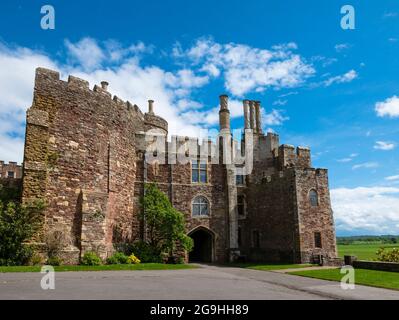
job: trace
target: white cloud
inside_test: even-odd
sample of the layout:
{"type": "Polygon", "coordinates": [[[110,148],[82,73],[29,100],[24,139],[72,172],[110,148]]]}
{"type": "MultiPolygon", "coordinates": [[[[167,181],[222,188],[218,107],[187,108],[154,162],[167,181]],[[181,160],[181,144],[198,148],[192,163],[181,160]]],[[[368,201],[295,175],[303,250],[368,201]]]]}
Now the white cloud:
{"type": "Polygon", "coordinates": [[[270,50],[255,48],[245,45],[232,43],[224,44],[217,43],[210,39],[199,39],[191,48],[184,50],[180,44],[176,44],[172,52],[176,58],[189,60],[199,71],[206,72],[211,76],[215,77],[223,73],[226,89],[234,95],[240,97],[253,90],[260,92],[265,91],[268,87],[283,88],[289,88],[301,85],[309,77],[316,73],[312,66],[307,64],[302,57],[292,52],[298,48],[295,43],[284,44],[275,46],[270,50]]]}
{"type": "Polygon", "coordinates": [[[375,110],[377,113],[378,117],[383,117],[387,116],[391,118],[394,118],[399,117],[399,97],[395,95],[394,97],[389,98],[382,102],[377,102],[375,106],[375,110]]]}
{"type": "Polygon", "coordinates": [[[384,18],[393,18],[398,16],[399,14],[396,12],[388,12],[384,14],[383,17],[384,18]]]}
{"type": "Polygon", "coordinates": [[[285,106],[288,102],[287,100],[283,100],[279,99],[273,102],[273,106],[285,106]]]}
{"type": "Polygon", "coordinates": [[[276,110],[274,109],[270,112],[272,113],[267,113],[263,115],[263,124],[267,126],[271,126],[282,125],[285,121],[289,120],[289,117],[284,116],[282,110],[276,110]]]}
{"type": "Polygon", "coordinates": [[[65,40],[65,45],[68,50],[68,55],[72,61],[72,62],[76,62],[80,64],[85,70],[92,70],[101,66],[101,64],[105,58],[105,54],[99,46],[96,40],[89,38],[84,38],[77,43],[73,43],[68,40],[65,40]]]}
{"type": "Polygon", "coordinates": [[[358,157],[358,154],[357,153],[353,153],[349,155],[349,157],[336,160],[338,161],[336,162],[342,163],[346,163],[350,162],[354,160],[354,158],[358,157]]]}
{"type": "Polygon", "coordinates": [[[335,220],[337,229],[341,231],[355,231],[358,229],[365,233],[367,231],[379,234],[386,234],[390,233],[395,234],[399,233],[399,188],[383,187],[359,187],[354,189],[344,188],[335,189],[331,190],[331,197],[335,220]]]}
{"type": "Polygon", "coordinates": [[[358,164],[353,166],[352,168],[353,170],[362,169],[366,169],[375,168],[379,167],[379,164],[376,162],[365,162],[367,163],[358,164]]]}
{"type": "Polygon", "coordinates": [[[395,181],[399,180],[399,175],[395,175],[393,176],[389,176],[385,178],[385,180],[390,181],[395,181]]]}
{"type": "Polygon", "coordinates": [[[382,141],[377,141],[375,145],[374,144],[374,149],[379,150],[388,151],[392,150],[396,147],[395,143],[388,142],[382,141]]]}
{"type": "Polygon", "coordinates": [[[328,87],[335,83],[347,83],[351,82],[357,78],[358,78],[358,74],[355,70],[351,70],[346,73],[345,74],[329,78],[324,83],[324,85],[328,87]]]}
{"type": "Polygon", "coordinates": [[[339,44],[335,45],[335,49],[337,52],[341,52],[350,48],[351,46],[351,45],[347,43],[342,43],[344,44],[339,44]]]}

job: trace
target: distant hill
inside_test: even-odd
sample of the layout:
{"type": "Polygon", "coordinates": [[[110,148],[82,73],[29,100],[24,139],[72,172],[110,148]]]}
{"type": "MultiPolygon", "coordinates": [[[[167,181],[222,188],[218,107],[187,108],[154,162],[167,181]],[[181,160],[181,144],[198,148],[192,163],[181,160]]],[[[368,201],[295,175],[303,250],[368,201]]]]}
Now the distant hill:
{"type": "Polygon", "coordinates": [[[344,244],[365,243],[383,243],[385,244],[392,243],[394,244],[399,243],[399,235],[384,235],[378,236],[365,235],[361,236],[351,236],[337,237],[337,244],[341,244],[340,245],[344,244]]]}

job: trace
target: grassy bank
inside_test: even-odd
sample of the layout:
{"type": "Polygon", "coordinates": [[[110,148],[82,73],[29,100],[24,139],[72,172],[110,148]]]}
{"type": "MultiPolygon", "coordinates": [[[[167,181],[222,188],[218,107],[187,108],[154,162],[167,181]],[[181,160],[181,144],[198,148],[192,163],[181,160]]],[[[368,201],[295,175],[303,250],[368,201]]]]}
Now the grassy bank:
{"type": "MultiPolygon", "coordinates": [[[[363,285],[383,288],[390,289],[399,290],[399,273],[372,270],[356,269],[355,272],[355,284],[359,285],[363,285]]],[[[340,273],[340,269],[326,269],[322,270],[300,271],[288,273],[294,275],[327,280],[336,281],[340,281],[344,275],[340,273]]]]}
{"type": "MultiPolygon", "coordinates": [[[[170,264],[148,263],[144,263],[142,264],[128,264],[112,265],[90,266],[84,266],[80,265],[74,266],[58,266],[54,267],[56,272],[89,271],[120,271],[124,270],[128,271],[151,270],[176,270],[196,268],[196,266],[185,264],[175,264],[177,265],[170,264]]],[[[41,272],[41,266],[0,266],[0,273],[13,272],[41,272]]]]}
{"type": "Polygon", "coordinates": [[[346,255],[352,255],[357,256],[359,260],[376,260],[377,258],[376,253],[378,249],[382,247],[387,249],[392,248],[398,248],[399,244],[393,244],[371,243],[354,243],[356,244],[342,245],[338,245],[338,250],[339,256],[343,258],[346,255]]]}

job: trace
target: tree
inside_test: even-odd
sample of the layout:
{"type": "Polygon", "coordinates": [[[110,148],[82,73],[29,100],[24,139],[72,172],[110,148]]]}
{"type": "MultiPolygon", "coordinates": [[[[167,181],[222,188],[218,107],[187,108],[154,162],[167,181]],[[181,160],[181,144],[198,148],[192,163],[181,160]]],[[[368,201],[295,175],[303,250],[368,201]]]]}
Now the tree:
{"type": "Polygon", "coordinates": [[[30,205],[22,205],[12,202],[4,204],[0,200],[0,265],[19,265],[26,264],[34,253],[31,247],[26,245],[25,242],[31,239],[38,229],[40,225],[40,216],[44,207],[41,202],[36,202],[30,205]]]}
{"type": "Polygon", "coordinates": [[[146,224],[147,240],[150,245],[161,252],[166,253],[171,257],[177,248],[190,252],[193,247],[193,240],[185,234],[185,226],[184,215],[173,207],[168,198],[155,184],[147,184],[145,187],[145,195],[142,200],[142,204],[143,208],[142,217],[146,224]]]}

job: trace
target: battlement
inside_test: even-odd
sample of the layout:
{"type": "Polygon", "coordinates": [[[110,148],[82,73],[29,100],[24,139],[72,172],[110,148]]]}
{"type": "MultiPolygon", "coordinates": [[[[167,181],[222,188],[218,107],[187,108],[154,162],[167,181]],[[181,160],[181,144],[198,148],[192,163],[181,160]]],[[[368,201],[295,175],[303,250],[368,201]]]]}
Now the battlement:
{"type": "MultiPolygon", "coordinates": [[[[63,85],[74,90],[82,90],[82,92],[89,92],[92,94],[98,95],[98,97],[107,97],[110,101],[112,106],[113,102],[116,107],[124,109],[131,113],[139,116],[139,118],[144,119],[144,114],[137,105],[132,103],[128,101],[124,101],[116,95],[113,96],[107,89],[108,83],[104,81],[99,85],[95,84],[91,91],[89,82],[83,79],[70,75],[68,76],[68,80],[66,81],[60,79],[60,73],[56,71],[40,67],[36,69],[35,86],[35,91],[45,90],[48,91],[48,88],[54,87],[58,84],[59,85],[63,85]]],[[[167,122],[161,118],[164,122],[167,122]]]]}
{"type": "Polygon", "coordinates": [[[311,168],[311,153],[310,148],[300,146],[296,148],[292,145],[284,144],[279,147],[278,154],[279,169],[295,167],[302,168],[311,168]]]}

